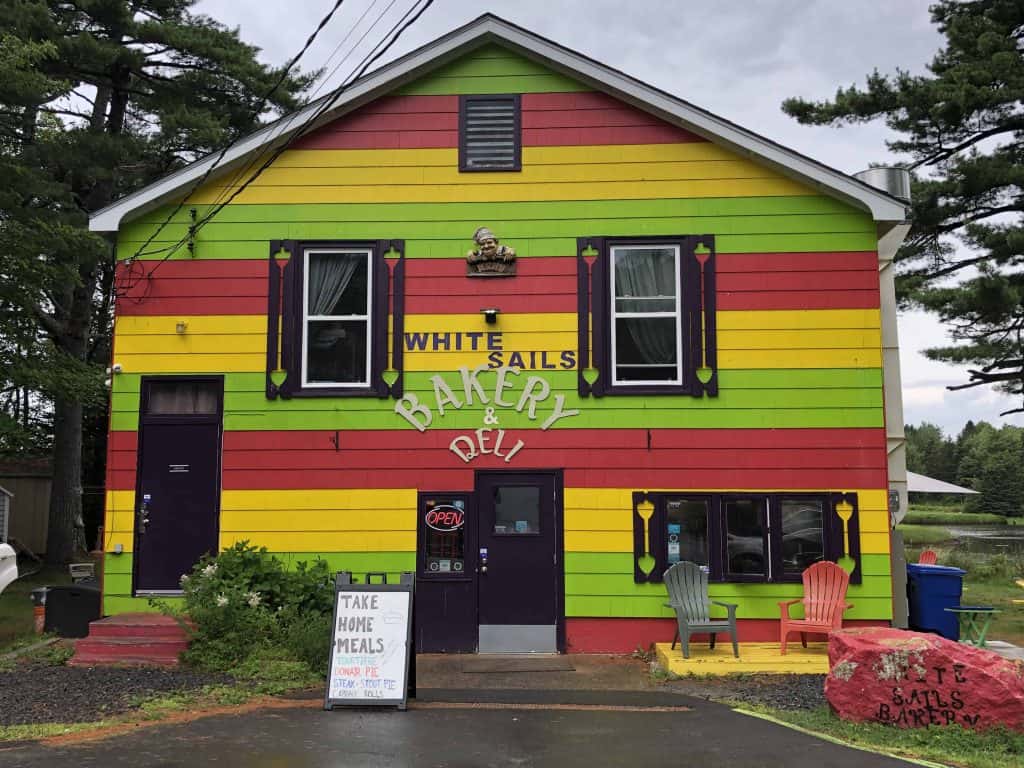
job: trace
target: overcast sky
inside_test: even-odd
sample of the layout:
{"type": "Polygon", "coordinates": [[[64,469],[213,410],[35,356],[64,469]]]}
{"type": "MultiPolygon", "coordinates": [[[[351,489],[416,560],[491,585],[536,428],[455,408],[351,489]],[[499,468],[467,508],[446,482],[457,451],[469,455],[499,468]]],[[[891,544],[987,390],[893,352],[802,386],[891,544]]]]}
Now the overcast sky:
{"type": "MultiPolygon", "coordinates": [[[[889,133],[882,123],[833,129],[804,127],[782,113],[778,105],[787,97],[827,98],[839,87],[861,82],[873,68],[890,74],[897,67],[921,72],[941,45],[941,38],[929,21],[928,0],[748,0],[716,3],[663,0],[495,0],[489,3],[466,0],[437,0],[391,51],[398,56],[488,11],[649,83],[849,174],[862,170],[872,163],[896,161],[884,146],[889,133]]],[[[923,313],[906,313],[899,318],[905,421],[911,425],[930,420],[954,436],[968,419],[1008,423],[997,414],[1021,403],[984,387],[949,393],[945,386],[966,381],[964,369],[927,360],[919,350],[948,342],[940,323],[923,313]]],[[[240,30],[243,40],[262,47],[264,60],[280,65],[296,53],[331,5],[333,0],[292,0],[280,3],[256,3],[233,0],[200,0],[196,9],[240,30]]],[[[303,68],[334,67],[392,0],[347,0],[304,58],[303,68]],[[367,9],[369,13],[336,55],[331,55],[367,9]]],[[[324,88],[333,87],[413,2],[398,0],[324,88]]],[[[1008,422],[1024,426],[1024,415],[1016,414],[1008,422]]]]}

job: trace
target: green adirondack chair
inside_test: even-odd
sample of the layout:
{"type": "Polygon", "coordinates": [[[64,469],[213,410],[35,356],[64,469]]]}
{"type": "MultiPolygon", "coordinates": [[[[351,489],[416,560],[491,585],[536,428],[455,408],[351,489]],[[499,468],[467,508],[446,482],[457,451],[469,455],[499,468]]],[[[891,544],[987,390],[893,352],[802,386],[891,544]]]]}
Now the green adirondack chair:
{"type": "Polygon", "coordinates": [[[708,575],[695,562],[683,561],[672,565],[665,573],[663,578],[670,601],[664,605],[673,608],[676,614],[678,627],[671,647],[674,649],[677,641],[681,641],[683,658],[689,658],[689,639],[692,634],[710,634],[710,648],[715,648],[716,633],[729,631],[735,657],[739,658],[736,623],[736,613],[737,605],[708,599],[708,575]],[[709,614],[710,604],[727,608],[727,619],[712,619],[709,614]]]}

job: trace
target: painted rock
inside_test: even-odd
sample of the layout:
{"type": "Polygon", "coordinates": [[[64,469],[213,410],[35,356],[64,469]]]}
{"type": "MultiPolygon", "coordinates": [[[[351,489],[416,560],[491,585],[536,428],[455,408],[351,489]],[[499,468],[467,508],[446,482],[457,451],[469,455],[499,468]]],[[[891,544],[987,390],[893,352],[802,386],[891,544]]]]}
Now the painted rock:
{"type": "Polygon", "coordinates": [[[838,631],[831,634],[829,642],[830,672],[825,681],[825,693],[831,707],[843,719],[859,722],[878,722],[908,728],[957,724],[976,730],[1001,725],[1017,731],[1024,731],[1024,662],[1007,660],[993,652],[954,642],[935,635],[885,628],[865,628],[838,631]]]}

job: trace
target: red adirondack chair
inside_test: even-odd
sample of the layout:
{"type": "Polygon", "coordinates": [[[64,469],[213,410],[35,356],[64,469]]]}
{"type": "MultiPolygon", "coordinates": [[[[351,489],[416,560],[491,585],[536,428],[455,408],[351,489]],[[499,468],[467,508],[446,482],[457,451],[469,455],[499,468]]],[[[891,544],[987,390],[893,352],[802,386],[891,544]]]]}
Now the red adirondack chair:
{"type": "Polygon", "coordinates": [[[804,594],[803,598],[779,602],[780,611],[781,655],[786,653],[787,637],[790,632],[800,631],[802,646],[806,647],[806,632],[828,633],[842,627],[842,616],[844,611],[853,606],[845,601],[850,576],[841,566],[829,561],[819,561],[805,570],[802,575],[804,594]],[[790,618],[789,607],[797,603],[803,603],[804,615],[802,619],[790,618]]]}
{"type": "Polygon", "coordinates": [[[919,557],[918,564],[937,564],[937,555],[935,551],[928,549],[921,551],[919,557]]]}

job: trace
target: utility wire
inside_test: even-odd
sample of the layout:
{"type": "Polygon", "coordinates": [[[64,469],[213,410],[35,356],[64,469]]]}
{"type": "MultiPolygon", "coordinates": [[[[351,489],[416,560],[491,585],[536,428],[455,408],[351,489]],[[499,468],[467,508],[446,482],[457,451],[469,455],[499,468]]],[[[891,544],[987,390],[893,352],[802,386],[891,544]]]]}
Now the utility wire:
{"type": "Polygon", "coordinates": [[[385,40],[393,34],[390,40],[380,43],[364,57],[354,74],[350,75],[341,85],[328,95],[310,118],[284,142],[273,153],[245,182],[232,192],[230,196],[200,220],[191,230],[196,233],[245,190],[282,154],[296,141],[315,127],[317,119],[330,109],[349,86],[360,79],[372,64],[382,57],[411,25],[416,22],[432,4],[434,0],[428,0],[416,11],[416,2],[391,29],[385,36],[385,40]]]}
{"type": "MultiPolygon", "coordinates": [[[[233,174],[230,179],[225,181],[213,202],[211,207],[216,207],[237,183],[272,149],[273,143],[284,129],[286,121],[282,120],[277,122],[276,131],[268,136],[262,148],[253,152],[247,163],[233,174]]],[[[364,32],[352,47],[338,62],[326,77],[322,77],[316,88],[308,97],[304,106],[311,104],[319,92],[356,50],[398,0],[392,0],[364,32]]],[[[379,0],[373,0],[328,57],[324,65],[324,70],[360,25],[379,0]]]]}
{"type": "MultiPolygon", "coordinates": [[[[283,69],[278,79],[273,85],[261,98],[257,107],[253,112],[252,119],[257,119],[262,113],[273,94],[283,85],[292,69],[307,51],[320,33],[330,21],[345,0],[335,0],[334,4],[307,39],[302,48],[283,69]]],[[[214,160],[172,211],[127,261],[134,262],[166,227],[184,206],[186,201],[207,179],[229,151],[243,137],[239,136],[225,145],[214,160]]]]}

